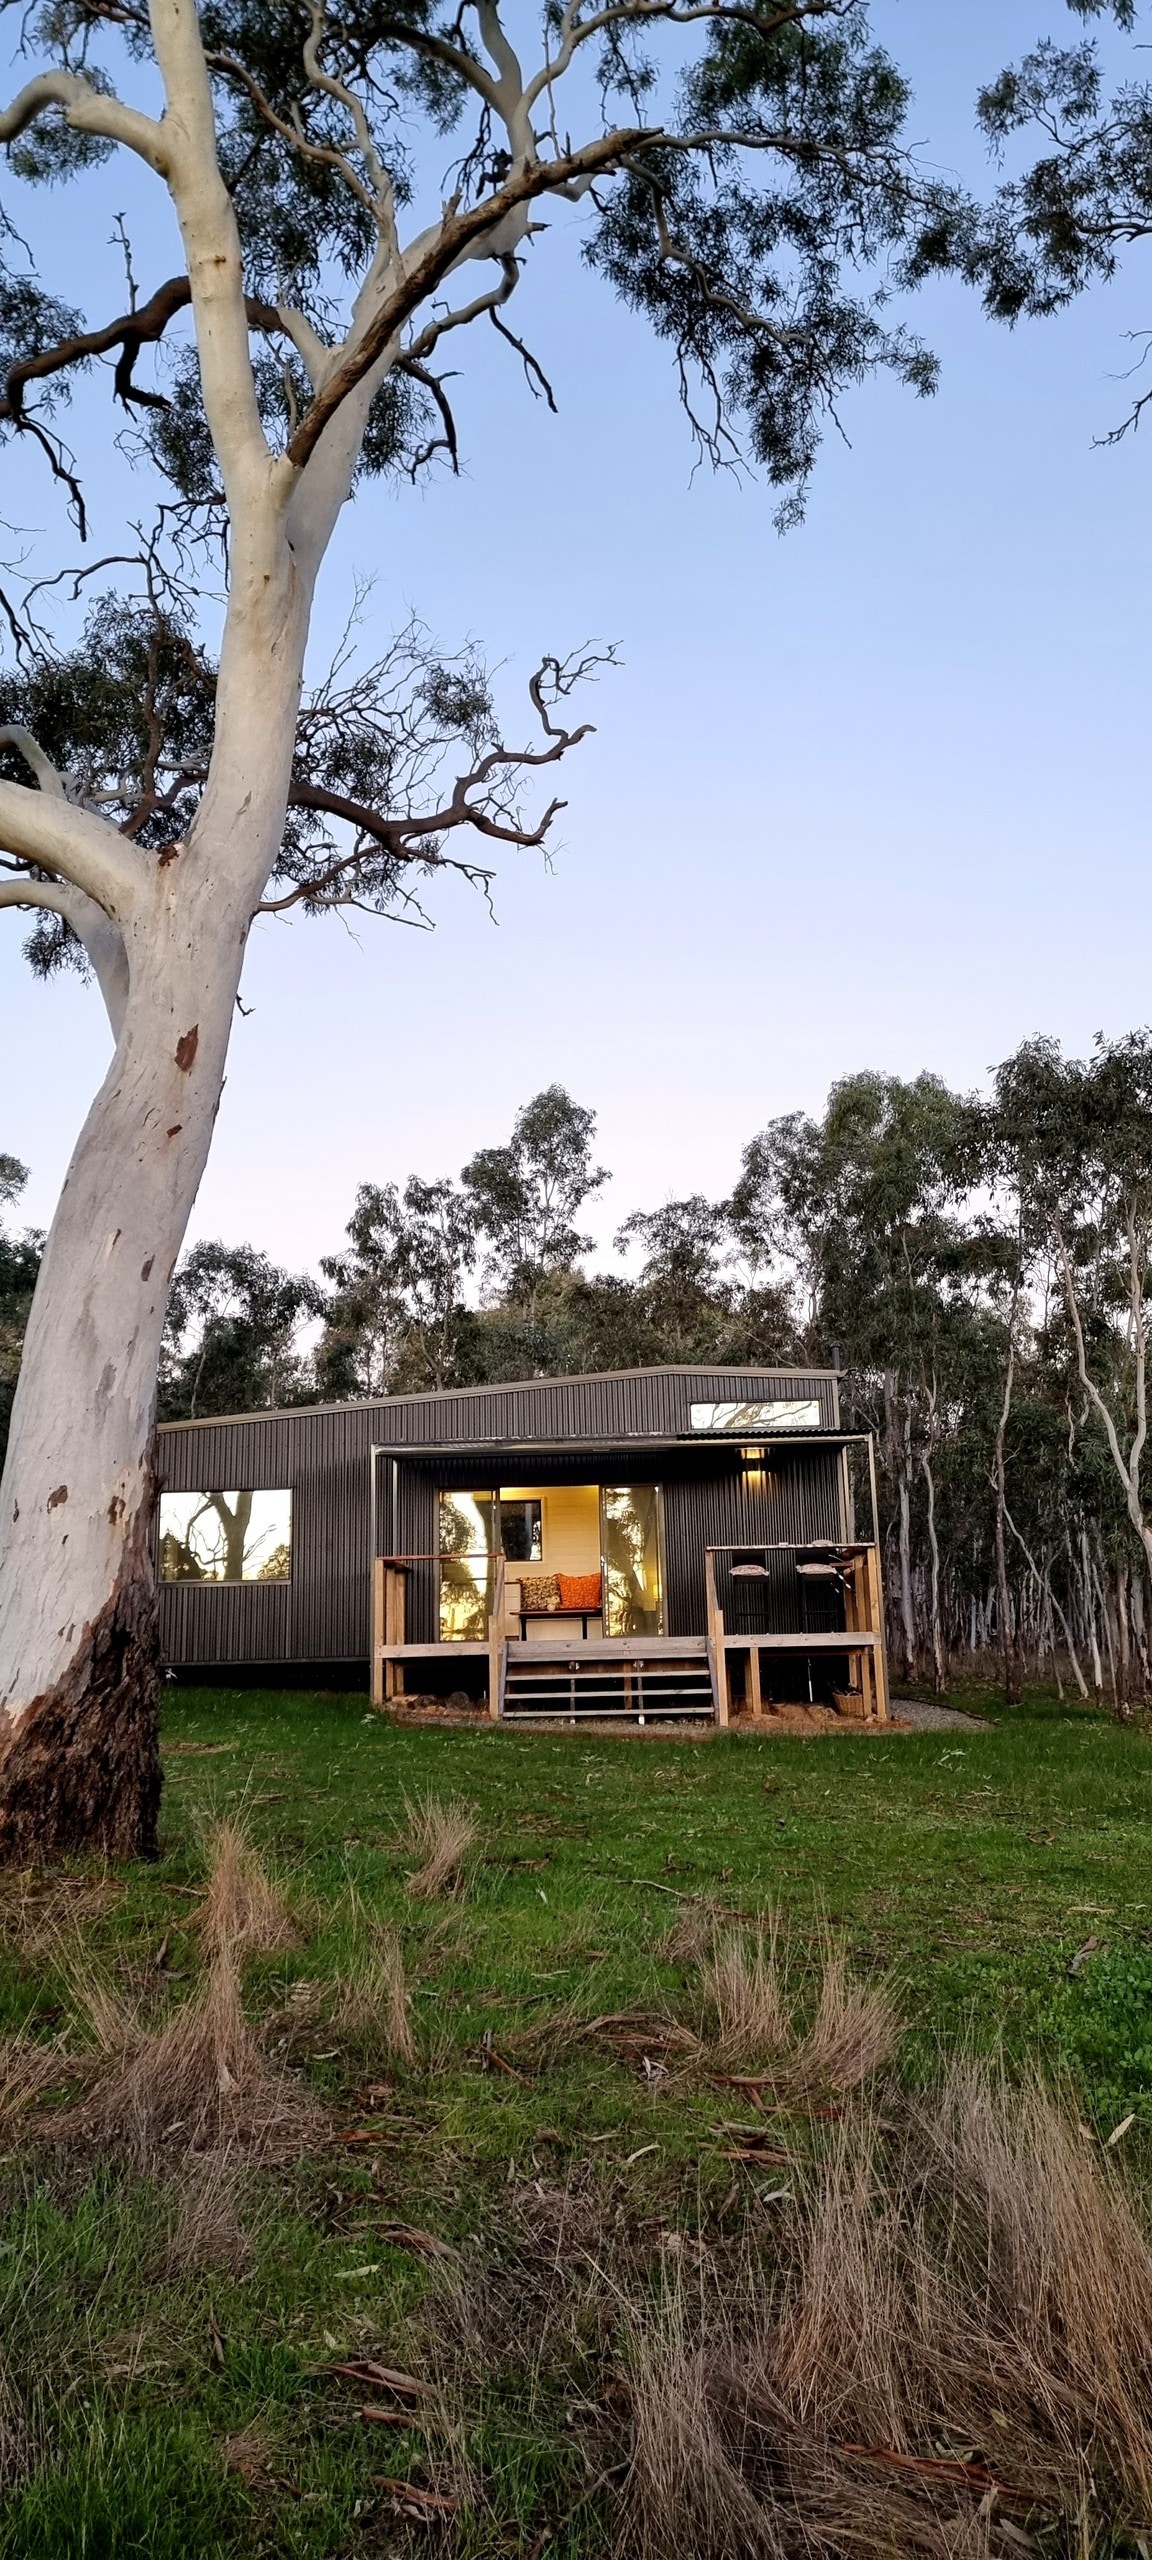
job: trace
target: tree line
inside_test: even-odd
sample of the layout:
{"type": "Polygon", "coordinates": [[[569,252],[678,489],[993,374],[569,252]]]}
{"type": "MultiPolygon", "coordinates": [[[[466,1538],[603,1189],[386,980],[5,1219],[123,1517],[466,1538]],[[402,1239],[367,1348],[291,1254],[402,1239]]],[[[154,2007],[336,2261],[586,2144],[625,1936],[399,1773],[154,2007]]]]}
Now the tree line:
{"type": "MultiPolygon", "coordinates": [[[[359,1186],[342,1245],[313,1274],[285,1272],[252,1245],[201,1241],[182,1258],[171,1289],[161,1368],[160,1413],[170,1419],[665,1362],[836,1365],[846,1423],[876,1432],[889,1632],[897,1673],[943,1691],[959,1666],[997,1662],[1010,1699],[1030,1675],[1109,1699],[1122,1717],[1152,1692],[1152,1474],[1147,1455],[1147,1297],[1152,1231],[1152,1035],[1140,1031],[1068,1060],[1051,1040],[1028,1041],[996,1072],[988,1097],[958,1094],[930,1072],[909,1080],[864,1070],[836,1083],[819,1118],[796,1112],[773,1120],[747,1143],[730,1197],[696,1194],[626,1216],[614,1239],[624,1270],[596,1270],[582,1221],[609,1174],[595,1159],[595,1115],[555,1084],[525,1103],[506,1142],[479,1149],[457,1176],[359,1186]]],[[[0,1455],[40,1240],[0,1230],[0,1455]]],[[[0,1203],[16,1203],[24,1168],[1,1157],[0,1203]]]]}

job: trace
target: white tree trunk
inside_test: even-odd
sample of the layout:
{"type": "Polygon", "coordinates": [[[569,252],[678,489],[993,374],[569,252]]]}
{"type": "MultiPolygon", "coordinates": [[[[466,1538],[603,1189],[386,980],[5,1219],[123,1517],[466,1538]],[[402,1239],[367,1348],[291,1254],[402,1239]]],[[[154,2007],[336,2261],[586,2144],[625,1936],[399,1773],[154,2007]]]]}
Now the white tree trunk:
{"type": "Polygon", "coordinates": [[[268,548],[279,574],[263,572],[258,554],[236,588],[223,657],[212,777],[190,837],[157,859],[126,938],[128,993],[114,1058],[78,1141],[46,1248],[27,1331],[0,1499],[0,1854],[6,1861],[95,1846],[118,1856],[152,1851],[158,1802],[156,1603],[153,1558],[153,1453],[157,1365],[170,1282],[213,1135],[250,920],[281,841],[302,675],[307,600],[288,544],[268,548]]]}
{"type": "Polygon", "coordinates": [[[138,1854],[151,1848],[159,1790],[154,1715],[146,1712],[156,1679],[152,1463],[157,1363],[171,1276],[206,1159],[220,1093],[247,924],[206,897],[202,915],[189,917],[187,901],[137,975],[117,1052],[79,1140],[54,1220],[33,1303],[13,1413],[0,1519],[0,1702],[7,1716],[0,1762],[0,1838],[7,1856],[93,1842],[111,1853],[138,1854]]]}

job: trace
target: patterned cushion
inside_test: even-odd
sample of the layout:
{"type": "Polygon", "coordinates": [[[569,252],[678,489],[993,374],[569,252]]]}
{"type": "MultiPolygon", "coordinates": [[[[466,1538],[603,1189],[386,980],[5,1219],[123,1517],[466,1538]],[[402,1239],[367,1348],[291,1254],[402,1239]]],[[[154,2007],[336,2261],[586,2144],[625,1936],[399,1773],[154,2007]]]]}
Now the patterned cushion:
{"type": "Polygon", "coordinates": [[[520,1586],[521,1596],[520,1607],[523,1614],[542,1614],[555,1611],[560,1605],[560,1591],[558,1579],[555,1575],[543,1575],[534,1577],[522,1576],[520,1586]]]}
{"type": "Polygon", "coordinates": [[[601,1576],[599,1572],[577,1575],[560,1573],[558,1577],[561,1605],[567,1609],[594,1612],[601,1608],[601,1576]]]}

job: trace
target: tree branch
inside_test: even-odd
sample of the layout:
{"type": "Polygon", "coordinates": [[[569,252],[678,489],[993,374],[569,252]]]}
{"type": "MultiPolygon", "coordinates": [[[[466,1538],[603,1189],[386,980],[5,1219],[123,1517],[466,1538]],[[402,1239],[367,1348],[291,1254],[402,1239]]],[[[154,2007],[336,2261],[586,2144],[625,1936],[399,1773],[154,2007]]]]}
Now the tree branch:
{"type": "Polygon", "coordinates": [[[1114,1420],[1106,1402],[1089,1371],[1083,1325],[1072,1276],[1070,1259],[1061,1227],[1056,1223],[1054,1232],[1068,1310],[1076,1346],[1078,1375],[1084,1391],[1104,1430],[1112,1458],[1123,1489],[1129,1518],[1152,1567],[1152,1530],[1145,1518],[1140,1498],[1139,1485],[1131,1461],[1125,1462],[1114,1420]]]}
{"type": "MultiPolygon", "coordinates": [[[[379,915],[380,909],[356,892],[364,886],[356,876],[364,857],[362,847],[334,860],[322,873],[300,883],[279,898],[262,900],[253,914],[282,914],[303,903],[316,908],[358,907],[362,912],[379,915]]],[[[409,860],[424,870],[452,870],[473,885],[481,886],[487,898],[494,874],[481,866],[428,849],[396,854],[397,861],[409,860]]],[[[398,894],[409,896],[401,887],[398,894]]]]}
{"type": "Polygon", "coordinates": [[[501,281],[466,305],[429,321],[407,351],[409,359],[421,360],[433,352],[440,338],[454,329],[467,325],[485,313],[494,318],[498,310],[511,296],[517,284],[519,271],[516,257],[509,252],[500,258],[501,281]]]}
{"type": "Polygon", "coordinates": [[[212,93],[196,11],[187,0],[151,0],[150,16],[155,52],[167,99],[166,127],[172,125],[166,171],[185,246],[195,322],[205,411],[234,522],[258,492],[267,490],[271,456],[259,412],[250,354],[240,242],[234,206],[220,171],[212,93]]]}
{"type": "Polygon", "coordinates": [[[0,746],[11,746],[21,757],[35,775],[41,791],[63,799],[67,797],[64,781],[59,771],[28,729],[18,725],[0,726],[0,746]]]}
{"type": "Polygon", "coordinates": [[[62,915],[82,946],[101,989],[114,1039],[118,1041],[123,1024],[129,989],[129,972],[125,943],[118,927],[94,900],[70,883],[0,878],[0,909],[41,910],[62,915]]]}
{"type": "Polygon", "coordinates": [[[42,113],[53,107],[63,108],[65,121],[72,130],[120,143],[135,151],[158,175],[168,175],[168,138],[164,125],[97,89],[79,75],[65,70],[52,70],[36,76],[0,114],[0,145],[16,140],[42,113]]]}
{"type": "MultiPolygon", "coordinates": [[[[168,278],[147,301],[97,329],[76,335],[10,366],[0,404],[0,420],[26,425],[22,398],[28,384],[47,379],[118,347],[122,351],[114,372],[114,394],[124,405],[167,406],[161,394],[136,388],[133,378],[135,364],[144,344],[160,343],[172,319],[192,304],[192,292],[188,276],[168,278]]],[[[307,327],[297,314],[246,295],[245,310],[249,327],[270,335],[279,331],[297,343],[297,332],[307,327]]]]}
{"type": "Polygon", "coordinates": [[[379,306],[357,341],[346,348],[288,444],[287,459],[302,472],[334,414],[387,350],[405,324],[457,264],[470,255],[502,254],[495,235],[532,200],[582,177],[606,173],[628,153],[664,139],[660,131],[636,128],[613,133],[550,161],[535,161],[521,168],[485,201],[461,214],[450,204],[426,247],[421,250],[401,282],[379,306]]]}
{"type": "Polygon", "coordinates": [[[126,927],[134,917],[150,874],[142,856],[109,823],[69,803],[62,794],[0,779],[0,846],[14,858],[59,877],[86,893],[115,923],[126,927]]]}

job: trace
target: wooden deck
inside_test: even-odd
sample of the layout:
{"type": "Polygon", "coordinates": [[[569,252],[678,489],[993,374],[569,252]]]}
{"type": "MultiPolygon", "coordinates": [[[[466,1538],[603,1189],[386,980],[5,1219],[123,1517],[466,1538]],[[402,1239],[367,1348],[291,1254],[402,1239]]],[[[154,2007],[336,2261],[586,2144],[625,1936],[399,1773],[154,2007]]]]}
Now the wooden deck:
{"type": "Polygon", "coordinates": [[[669,1713],[709,1712],[720,1727],[731,1721],[731,1657],[744,1657],[744,1707],[753,1719],[763,1718],[762,1658],[846,1656],[849,1687],[836,1698],[840,1711],[869,1725],[888,1721],[888,1697],[878,1553],[873,1545],[851,1543],[828,1549],[829,1563],[811,1568],[841,1588],[845,1624],[841,1627],[732,1630],[726,1626],[717,1591],[717,1559],[747,1550],[705,1549],[706,1631],[694,1636],[588,1637],[563,1620],[534,1637],[513,1633],[507,1622],[504,1557],[495,1555],[488,1638],[409,1640],[405,1634],[407,1570],[451,1560],[438,1555],[376,1559],[373,1593],[372,1699],[379,1706],[403,1694],[406,1666],[487,1658],[488,1713],[498,1720],[508,1713],[527,1713],[529,1696],[541,1704],[551,1691],[557,1714],[592,1713],[592,1698],[616,1701],[608,1710],[644,1721],[663,1696],[669,1713]]]}

